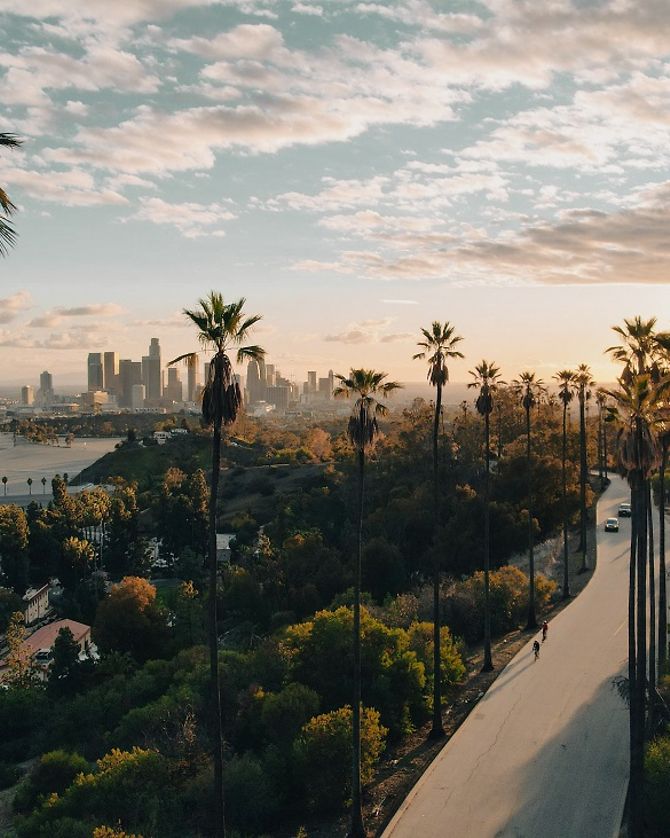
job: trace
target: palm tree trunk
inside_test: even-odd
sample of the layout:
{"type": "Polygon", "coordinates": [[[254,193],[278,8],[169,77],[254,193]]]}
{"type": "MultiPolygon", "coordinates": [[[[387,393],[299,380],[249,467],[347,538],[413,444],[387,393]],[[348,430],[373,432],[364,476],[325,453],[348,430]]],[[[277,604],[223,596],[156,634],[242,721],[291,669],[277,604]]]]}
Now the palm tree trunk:
{"type": "Polygon", "coordinates": [[[650,481],[646,481],[647,512],[648,516],[649,564],[648,570],[649,578],[649,688],[651,699],[652,716],[654,705],[654,694],[656,682],[656,596],[655,587],[654,548],[653,516],[652,499],[650,481]]]}
{"type": "Polygon", "coordinates": [[[570,598],[569,567],[568,524],[567,499],[567,404],[564,402],[563,409],[562,436],[562,501],[563,523],[563,545],[564,559],[563,600],[570,598]]]}
{"type": "Polygon", "coordinates": [[[354,668],[353,679],[352,730],[353,758],[352,763],[352,805],[349,838],[364,838],[366,833],[363,821],[362,808],[361,767],[361,733],[360,724],[361,702],[361,660],[360,603],[362,568],[362,559],[365,453],[362,447],[358,452],[359,487],[358,500],[358,520],[356,566],[354,586],[353,621],[353,662],[354,668]]]}
{"type": "Polygon", "coordinates": [[[603,449],[604,471],[604,476],[606,481],[609,480],[608,473],[608,449],[607,444],[608,440],[607,431],[607,421],[603,425],[603,449]]]}
{"type": "Polygon", "coordinates": [[[637,727],[639,720],[637,705],[638,696],[636,684],[636,625],[635,621],[636,591],[636,566],[637,534],[639,513],[638,506],[638,494],[636,489],[633,485],[631,495],[631,530],[629,572],[628,619],[628,665],[629,727],[630,772],[629,791],[629,802],[628,823],[630,838],[640,835],[641,812],[640,807],[641,790],[640,781],[635,772],[635,766],[637,742],[637,727]]]}
{"type": "Polygon", "coordinates": [[[668,637],[667,630],[667,606],[666,583],[665,540],[665,475],[668,447],[665,440],[662,445],[662,457],[659,469],[660,492],[659,501],[659,604],[658,627],[658,661],[659,671],[664,671],[667,660],[668,637]]]}
{"type": "Polygon", "coordinates": [[[528,503],[528,536],[529,558],[529,595],[527,628],[532,629],[537,628],[537,623],[535,605],[535,577],[534,554],[534,541],[532,507],[532,470],[531,447],[531,431],[530,404],[526,408],[527,459],[528,503]]]}
{"type": "Polygon", "coordinates": [[[439,739],[445,736],[442,720],[441,663],[441,624],[440,601],[440,563],[438,545],[439,501],[439,466],[438,435],[442,401],[442,386],[439,381],[436,386],[436,399],[433,432],[433,648],[433,719],[429,739],[439,739]]]}
{"type": "Polygon", "coordinates": [[[210,662],[211,720],[211,731],[214,768],[215,796],[215,838],[226,838],[223,780],[223,731],[219,677],[217,612],[217,561],[216,538],[216,513],[220,472],[221,426],[215,422],[212,446],[212,473],[210,493],[209,512],[209,595],[208,634],[210,662]]]}
{"type": "Polygon", "coordinates": [[[482,671],[488,672],[493,670],[491,646],[490,584],[490,414],[486,411],[485,416],[485,499],[484,556],[484,659],[482,671]]]}
{"type": "Polygon", "coordinates": [[[579,399],[580,425],[580,549],[582,553],[582,563],[579,573],[587,572],[587,521],[586,498],[587,467],[586,444],[585,403],[584,393],[580,392],[579,399]]]}
{"type": "Polygon", "coordinates": [[[640,477],[638,481],[639,485],[637,489],[638,499],[637,505],[638,511],[637,545],[636,630],[636,706],[635,746],[631,758],[631,781],[636,789],[639,823],[639,829],[633,833],[632,838],[637,838],[642,834],[643,812],[644,745],[646,724],[647,653],[647,601],[647,511],[645,481],[640,477]]]}

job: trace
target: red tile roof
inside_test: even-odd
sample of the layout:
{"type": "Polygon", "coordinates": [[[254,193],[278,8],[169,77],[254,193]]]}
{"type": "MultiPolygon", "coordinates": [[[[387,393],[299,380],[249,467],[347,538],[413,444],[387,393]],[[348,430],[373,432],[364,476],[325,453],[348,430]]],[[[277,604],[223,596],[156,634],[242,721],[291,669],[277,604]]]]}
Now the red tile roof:
{"type": "Polygon", "coordinates": [[[61,628],[69,628],[73,635],[76,642],[80,642],[90,631],[90,626],[71,620],[59,620],[42,627],[26,638],[23,645],[27,647],[31,647],[34,653],[42,649],[51,649],[61,628]]]}

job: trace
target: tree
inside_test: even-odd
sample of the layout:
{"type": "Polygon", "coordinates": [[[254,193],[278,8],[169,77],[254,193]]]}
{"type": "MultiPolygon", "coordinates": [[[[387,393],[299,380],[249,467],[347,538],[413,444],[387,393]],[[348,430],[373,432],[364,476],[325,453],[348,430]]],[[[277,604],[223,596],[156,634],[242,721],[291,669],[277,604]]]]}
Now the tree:
{"type": "Polygon", "coordinates": [[[385,399],[395,390],[402,386],[398,383],[385,381],[387,373],[360,368],[352,368],[348,377],[339,374],[335,376],[341,384],[334,389],[334,397],[355,398],[347,430],[348,437],[355,451],[358,465],[358,505],[356,567],[354,579],[353,636],[354,670],[353,674],[352,735],[353,752],[351,838],[362,838],[366,835],[363,821],[361,791],[361,671],[360,612],[363,536],[364,485],[366,454],[374,444],[379,433],[378,418],[387,414],[388,408],[376,399],[380,396],[385,399]]]}
{"type": "Polygon", "coordinates": [[[23,611],[16,611],[11,617],[6,633],[6,641],[8,648],[6,659],[7,670],[4,676],[4,681],[11,686],[21,689],[26,689],[33,685],[35,680],[35,675],[32,663],[32,649],[25,644],[26,632],[23,611]]]}
{"type": "MultiPolygon", "coordinates": [[[[225,822],[223,780],[223,736],[219,679],[217,613],[217,594],[216,520],[220,467],[222,428],[234,424],[242,405],[241,391],[233,373],[229,352],[235,347],[237,362],[262,359],[265,351],[258,345],[242,346],[254,325],[262,318],[258,315],[248,317],[243,314],[245,298],[226,304],[221,293],[211,291],[208,297],[199,299],[199,308],[194,310],[185,309],[184,314],[198,328],[198,339],[204,350],[215,349],[208,365],[208,373],[202,396],[202,417],[205,424],[213,427],[212,448],[212,474],[210,490],[208,532],[209,600],[208,637],[209,641],[213,748],[216,804],[215,833],[218,838],[225,835],[225,822]]],[[[170,364],[184,361],[187,365],[197,363],[197,353],[191,352],[175,358],[170,364]]]]}
{"type": "Polygon", "coordinates": [[[32,489],[33,479],[30,477],[29,477],[26,482],[27,482],[29,489],[29,495],[32,496],[32,489]]]}
{"type": "Polygon", "coordinates": [[[15,505],[2,505],[0,509],[0,563],[2,583],[22,595],[27,588],[29,576],[29,564],[28,555],[29,533],[27,517],[23,509],[15,505]]]}
{"type": "Polygon", "coordinates": [[[527,476],[528,510],[528,543],[529,565],[529,595],[527,628],[532,629],[537,627],[535,600],[534,536],[533,529],[533,469],[531,439],[531,410],[537,403],[539,398],[545,391],[542,380],[537,378],[534,372],[526,371],[520,374],[519,378],[512,381],[513,390],[521,400],[521,404],[525,412],[526,424],[526,454],[527,476]]]}
{"type": "Polygon", "coordinates": [[[580,547],[582,554],[582,563],[579,573],[587,572],[587,514],[586,491],[588,476],[586,427],[585,413],[586,409],[586,403],[591,394],[590,388],[594,382],[588,365],[580,364],[575,373],[575,382],[579,406],[580,450],[580,547]]]}
{"type": "Polygon", "coordinates": [[[631,488],[631,536],[628,615],[629,652],[630,766],[630,815],[629,830],[632,838],[640,838],[643,834],[643,800],[642,796],[647,677],[647,601],[647,480],[661,458],[654,427],[658,400],[663,390],[654,386],[648,373],[639,374],[628,367],[619,380],[619,389],[608,393],[615,403],[610,413],[619,426],[617,438],[617,458],[620,471],[627,479],[631,488]]]}
{"type": "Polygon", "coordinates": [[[2,479],[4,496],[6,497],[7,493],[7,487],[8,479],[6,475],[3,475],[2,479]]]}
{"type": "Polygon", "coordinates": [[[563,572],[563,599],[570,599],[568,530],[567,482],[567,418],[569,405],[574,396],[575,373],[571,370],[565,369],[557,373],[554,378],[559,384],[559,398],[563,406],[562,413],[562,500],[564,565],[563,572]]]}
{"type": "Polygon", "coordinates": [[[69,628],[66,626],[60,629],[54,642],[52,663],[49,672],[49,680],[51,684],[60,685],[74,675],[79,667],[79,661],[80,647],[69,628]]]}
{"type": "MultiPolygon", "coordinates": [[[[9,248],[14,245],[16,238],[16,233],[9,217],[14,213],[16,207],[12,202],[4,189],[0,187],[0,208],[2,211],[0,214],[0,255],[6,256],[9,248]]],[[[16,148],[20,146],[22,141],[17,138],[14,134],[3,132],[0,135],[0,146],[10,148],[16,148]]]]}
{"type": "Polygon", "coordinates": [[[46,490],[46,485],[47,481],[46,477],[43,476],[40,481],[43,487],[43,494],[45,494],[46,490]]]}
{"type": "Polygon", "coordinates": [[[0,587],[0,634],[4,634],[9,624],[12,614],[22,609],[23,605],[22,599],[19,595],[9,588],[4,587],[0,587]]]}
{"type": "Polygon", "coordinates": [[[63,564],[62,573],[64,586],[73,590],[81,582],[90,576],[94,569],[95,553],[94,549],[88,540],[71,536],[64,541],[62,547],[63,564]]]}
{"type": "MultiPolygon", "coordinates": [[[[440,492],[439,479],[439,462],[438,439],[442,408],[442,389],[449,379],[447,361],[451,358],[464,358],[463,354],[455,347],[463,338],[455,334],[455,328],[447,321],[443,324],[435,320],[430,330],[422,329],[423,340],[418,343],[421,351],[413,356],[414,360],[427,360],[428,366],[427,378],[436,391],[435,406],[433,420],[433,585],[434,669],[437,674],[441,672],[440,649],[440,605],[439,601],[440,587],[440,561],[437,547],[438,513],[440,492]]],[[[434,679],[433,712],[433,722],[430,736],[435,739],[444,737],[445,733],[442,721],[441,679],[438,674],[434,679]]]]}
{"type": "Polygon", "coordinates": [[[138,577],[124,577],[119,584],[113,585],[109,596],[99,604],[93,629],[93,638],[102,651],[127,652],[140,662],[165,656],[169,652],[168,643],[168,630],[165,612],[156,601],[156,588],[145,579],[138,577]]]}
{"type": "Polygon", "coordinates": [[[502,383],[499,369],[494,363],[483,360],[470,373],[475,380],[467,385],[471,388],[476,387],[480,391],[475,403],[477,411],[484,419],[485,486],[484,533],[484,591],[485,595],[484,612],[484,656],[483,671],[493,671],[493,665],[491,651],[490,577],[490,440],[490,417],[493,410],[495,393],[502,383]]]}

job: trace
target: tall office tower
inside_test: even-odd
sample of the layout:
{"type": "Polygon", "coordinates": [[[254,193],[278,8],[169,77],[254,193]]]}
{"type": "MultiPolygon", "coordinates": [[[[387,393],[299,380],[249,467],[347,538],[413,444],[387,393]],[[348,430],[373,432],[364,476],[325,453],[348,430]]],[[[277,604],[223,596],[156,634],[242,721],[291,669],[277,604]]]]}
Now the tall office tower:
{"type": "Polygon", "coordinates": [[[329,387],[330,393],[332,399],[332,394],[335,386],[334,381],[334,374],[332,369],[330,369],[328,373],[329,387]]]}
{"type": "Polygon", "coordinates": [[[320,377],[318,380],[318,393],[320,398],[324,400],[330,400],[332,393],[332,389],[331,382],[329,377],[324,378],[320,377]]]}
{"type": "Polygon", "coordinates": [[[128,408],[132,406],[132,389],[133,385],[142,383],[142,364],[128,359],[122,359],[119,364],[119,384],[118,389],[119,405],[128,408]]]}
{"type": "Polygon", "coordinates": [[[142,383],[144,383],[146,392],[146,401],[152,406],[157,405],[161,398],[162,394],[162,385],[161,356],[158,338],[152,338],[150,343],[149,354],[142,357],[142,383]]]}
{"type": "Polygon", "coordinates": [[[30,385],[26,385],[21,388],[21,404],[24,406],[32,406],[34,403],[34,388],[30,385]]]}
{"type": "Polygon", "coordinates": [[[274,364],[267,364],[265,368],[266,376],[266,383],[267,387],[271,387],[275,386],[276,382],[276,372],[274,364]]]}
{"type": "Polygon", "coordinates": [[[39,397],[40,401],[43,406],[50,406],[53,402],[54,398],[53,383],[52,375],[47,371],[43,371],[40,376],[40,382],[39,397]]]}
{"type": "Polygon", "coordinates": [[[199,384],[199,371],[196,354],[188,363],[187,370],[187,400],[190,402],[195,402],[197,398],[197,392],[199,384]]]}
{"type": "Polygon", "coordinates": [[[118,388],[119,362],[119,357],[117,352],[110,351],[104,353],[103,360],[103,368],[105,389],[111,393],[116,393],[118,388]]]}
{"type": "Polygon", "coordinates": [[[145,405],[145,386],[142,384],[133,384],[131,390],[131,399],[130,406],[133,410],[142,409],[145,405]]]}
{"type": "Polygon", "coordinates": [[[101,353],[89,353],[88,358],[88,384],[87,388],[89,392],[101,390],[104,388],[104,371],[101,353]]]}
{"type": "Polygon", "coordinates": [[[307,383],[308,385],[307,392],[312,393],[317,393],[317,375],[316,371],[308,371],[308,379],[307,383]]]}
{"type": "Polygon", "coordinates": [[[250,404],[251,403],[265,400],[265,384],[261,377],[260,363],[255,360],[251,360],[248,364],[247,369],[247,390],[250,404]]]}
{"type": "Polygon", "coordinates": [[[290,387],[282,386],[273,386],[267,388],[267,401],[274,405],[278,411],[286,411],[288,408],[290,399],[291,391],[290,387]]]}
{"type": "Polygon", "coordinates": [[[180,378],[178,369],[175,367],[169,367],[167,371],[168,374],[167,385],[165,389],[164,398],[170,402],[183,402],[183,386],[180,378]]]}

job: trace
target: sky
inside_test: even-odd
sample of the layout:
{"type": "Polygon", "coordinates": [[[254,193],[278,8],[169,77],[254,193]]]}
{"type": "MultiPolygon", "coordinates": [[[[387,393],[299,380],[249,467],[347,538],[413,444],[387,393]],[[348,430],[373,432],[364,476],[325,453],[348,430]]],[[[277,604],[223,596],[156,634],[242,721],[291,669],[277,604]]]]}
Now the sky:
{"type": "Polygon", "coordinates": [[[85,382],[87,352],[117,350],[122,357],[140,358],[156,335],[167,358],[195,348],[195,334],[181,312],[213,288],[230,300],[245,296],[249,313],[264,315],[253,337],[284,375],[303,381],[307,369],[346,371],[353,365],[381,369],[397,380],[419,381],[425,370],[413,359],[421,326],[448,319],[462,337],[464,360],[451,364],[451,379],[463,382],[479,360],[496,361],[509,379],[530,368],[547,380],[559,369],[589,362],[597,380],[612,380],[617,372],[602,351],[615,341],[610,327],[633,315],[658,316],[659,328],[670,329],[670,178],[670,4],[665,0],[410,0],[369,3],[352,0],[0,0],[0,131],[14,132],[25,141],[19,150],[0,149],[0,182],[16,205],[17,245],[0,263],[0,384],[36,383],[42,369],[50,369],[57,386],[85,382]]]}

